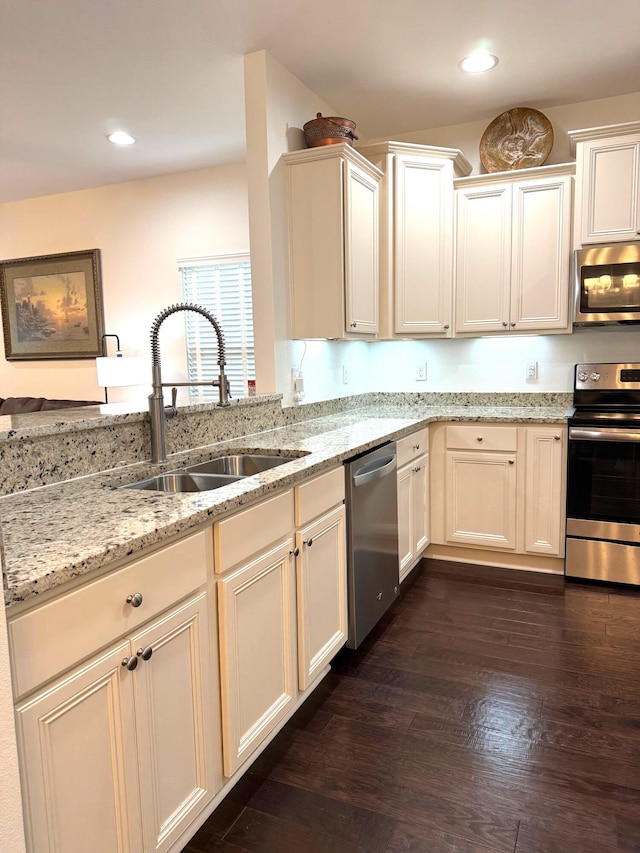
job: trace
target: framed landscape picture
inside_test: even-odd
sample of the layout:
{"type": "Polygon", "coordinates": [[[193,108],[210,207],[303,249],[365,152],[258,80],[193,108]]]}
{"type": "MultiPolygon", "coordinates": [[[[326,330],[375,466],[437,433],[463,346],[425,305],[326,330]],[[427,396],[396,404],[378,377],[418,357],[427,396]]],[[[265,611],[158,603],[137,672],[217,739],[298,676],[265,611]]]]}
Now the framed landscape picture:
{"type": "Polygon", "coordinates": [[[0,294],[6,360],[38,360],[89,359],[101,356],[101,340],[104,330],[100,253],[100,249],[0,261],[0,294]]]}

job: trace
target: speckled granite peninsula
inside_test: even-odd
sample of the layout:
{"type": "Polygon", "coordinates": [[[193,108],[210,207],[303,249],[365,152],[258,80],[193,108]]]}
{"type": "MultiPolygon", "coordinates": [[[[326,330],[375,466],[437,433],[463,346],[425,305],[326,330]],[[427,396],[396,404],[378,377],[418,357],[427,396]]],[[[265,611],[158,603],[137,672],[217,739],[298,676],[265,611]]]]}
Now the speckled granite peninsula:
{"type": "Polygon", "coordinates": [[[0,418],[0,456],[4,478],[0,510],[5,552],[4,589],[6,606],[35,602],[37,595],[60,588],[73,579],[106,568],[155,545],[328,468],[385,440],[395,439],[433,421],[471,421],[564,423],[570,412],[571,394],[390,394],[376,393],[282,409],[280,396],[244,398],[225,410],[206,405],[184,407],[168,425],[167,436],[171,459],[165,464],[150,464],[147,414],[116,405],[53,413],[42,420],[34,415],[0,418]],[[292,461],[209,492],[174,494],[117,488],[156,474],[194,464],[225,453],[251,450],[274,451],[292,461]]]}

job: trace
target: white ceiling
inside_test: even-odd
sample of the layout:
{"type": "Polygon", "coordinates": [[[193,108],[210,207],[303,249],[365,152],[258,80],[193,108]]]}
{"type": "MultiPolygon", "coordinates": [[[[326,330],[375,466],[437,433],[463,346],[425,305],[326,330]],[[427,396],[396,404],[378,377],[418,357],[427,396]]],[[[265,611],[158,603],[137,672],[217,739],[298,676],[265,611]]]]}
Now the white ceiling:
{"type": "Polygon", "coordinates": [[[240,160],[244,154],[243,53],[264,49],[341,114],[355,121],[360,138],[371,138],[489,118],[514,106],[548,107],[640,91],[640,0],[445,0],[442,4],[419,0],[130,0],[0,0],[0,202],[83,188],[240,160]],[[484,75],[464,75],[457,66],[460,59],[481,43],[501,58],[497,69],[484,75]],[[105,133],[121,125],[139,139],[137,146],[121,150],[106,142],[105,133]]]}

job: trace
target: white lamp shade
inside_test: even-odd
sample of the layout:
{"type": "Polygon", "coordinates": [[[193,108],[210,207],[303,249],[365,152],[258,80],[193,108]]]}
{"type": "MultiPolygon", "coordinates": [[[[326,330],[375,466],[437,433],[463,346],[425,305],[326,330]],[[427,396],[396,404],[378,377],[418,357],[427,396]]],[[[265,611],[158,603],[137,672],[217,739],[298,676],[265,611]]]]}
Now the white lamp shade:
{"type": "Polygon", "coordinates": [[[96,358],[97,382],[99,386],[104,388],[143,385],[151,385],[151,371],[146,359],[142,357],[124,356],[96,358]]]}

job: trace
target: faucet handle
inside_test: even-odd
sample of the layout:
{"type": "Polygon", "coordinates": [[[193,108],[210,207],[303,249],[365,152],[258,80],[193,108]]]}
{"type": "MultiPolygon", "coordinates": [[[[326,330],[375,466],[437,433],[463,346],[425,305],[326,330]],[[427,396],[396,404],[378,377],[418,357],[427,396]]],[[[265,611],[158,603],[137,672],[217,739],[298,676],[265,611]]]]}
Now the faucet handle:
{"type": "Polygon", "coordinates": [[[164,407],[165,418],[171,418],[177,415],[177,409],[176,405],[177,399],[177,395],[178,391],[177,387],[172,387],[171,392],[171,405],[164,407]]]}

